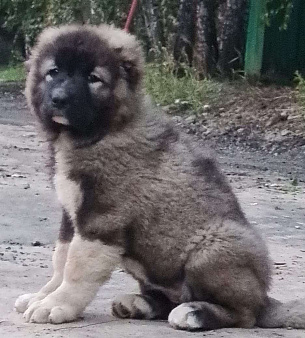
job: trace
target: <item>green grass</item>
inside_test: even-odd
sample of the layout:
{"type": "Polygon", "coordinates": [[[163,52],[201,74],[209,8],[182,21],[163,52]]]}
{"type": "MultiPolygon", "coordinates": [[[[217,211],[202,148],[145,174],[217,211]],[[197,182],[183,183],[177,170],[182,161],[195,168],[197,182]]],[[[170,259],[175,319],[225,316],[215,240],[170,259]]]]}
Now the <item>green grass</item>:
{"type": "Polygon", "coordinates": [[[154,99],[158,103],[164,106],[174,104],[178,102],[186,102],[193,111],[197,112],[206,104],[211,104],[216,101],[219,97],[222,87],[221,83],[211,80],[197,80],[191,69],[186,68],[184,77],[176,77],[174,69],[174,64],[171,62],[165,61],[167,62],[154,63],[150,63],[146,65],[145,86],[147,91],[154,99]]]}
{"type": "Polygon", "coordinates": [[[12,82],[21,81],[25,80],[26,74],[23,64],[18,64],[16,65],[1,66],[0,69],[0,82],[12,82]]]}

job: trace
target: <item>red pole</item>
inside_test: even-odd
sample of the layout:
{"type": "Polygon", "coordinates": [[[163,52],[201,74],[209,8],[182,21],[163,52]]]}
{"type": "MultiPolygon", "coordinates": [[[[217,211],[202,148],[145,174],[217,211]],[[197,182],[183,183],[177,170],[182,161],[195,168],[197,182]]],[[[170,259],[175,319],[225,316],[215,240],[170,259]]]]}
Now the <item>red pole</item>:
{"type": "Polygon", "coordinates": [[[131,8],[130,8],[126,23],[124,29],[124,31],[128,32],[129,31],[129,27],[135,12],[137,4],[137,0],[133,0],[132,5],[131,3],[131,8]]]}

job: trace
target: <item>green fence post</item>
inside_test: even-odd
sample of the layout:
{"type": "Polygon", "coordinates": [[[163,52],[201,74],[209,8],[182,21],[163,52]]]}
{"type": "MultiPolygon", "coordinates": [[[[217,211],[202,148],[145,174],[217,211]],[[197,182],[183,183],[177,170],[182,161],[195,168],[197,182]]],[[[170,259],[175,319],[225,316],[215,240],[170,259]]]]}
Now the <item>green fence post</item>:
{"type": "Polygon", "coordinates": [[[246,47],[245,60],[245,72],[246,76],[250,79],[254,79],[259,78],[262,66],[263,50],[264,40],[265,24],[263,19],[266,9],[266,0],[250,0],[250,9],[248,26],[246,47]]]}

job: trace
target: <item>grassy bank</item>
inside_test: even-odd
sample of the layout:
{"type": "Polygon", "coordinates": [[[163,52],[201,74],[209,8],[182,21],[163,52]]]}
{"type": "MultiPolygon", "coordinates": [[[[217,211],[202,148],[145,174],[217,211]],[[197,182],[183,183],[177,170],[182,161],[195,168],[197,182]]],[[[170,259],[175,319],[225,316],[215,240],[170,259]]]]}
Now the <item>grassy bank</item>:
{"type": "MultiPolygon", "coordinates": [[[[164,106],[174,104],[180,105],[181,102],[188,106],[190,110],[199,111],[203,104],[210,103],[218,99],[222,86],[220,83],[212,80],[208,80],[198,81],[193,75],[191,71],[186,71],[186,76],[178,78],[174,73],[173,63],[169,62],[161,62],[159,63],[151,63],[146,66],[145,84],[148,93],[154,98],[156,102],[164,106]]],[[[18,65],[0,66],[0,83],[25,81],[26,73],[23,64],[16,64],[18,65]]]]}
{"type": "MultiPolygon", "coordinates": [[[[205,104],[216,106],[223,103],[224,107],[227,101],[244,93],[251,92],[256,89],[245,83],[233,82],[235,83],[223,82],[209,79],[198,81],[190,69],[185,68],[185,76],[177,77],[174,71],[174,63],[170,60],[161,62],[147,63],[145,71],[145,84],[147,92],[152,96],[157,103],[163,106],[175,106],[183,111],[185,107],[188,112],[200,113],[205,104]]],[[[26,72],[23,64],[15,64],[17,65],[0,66],[0,83],[21,82],[25,80],[26,72]]],[[[305,78],[297,74],[296,79],[297,86],[294,92],[297,99],[297,103],[305,117],[305,78]]]]}
{"type": "Polygon", "coordinates": [[[3,82],[15,82],[24,81],[26,76],[25,71],[23,64],[16,64],[18,65],[1,66],[0,69],[0,83],[3,82]]]}
{"type": "Polygon", "coordinates": [[[214,102],[218,99],[223,86],[222,84],[213,80],[197,80],[195,76],[193,75],[191,70],[186,70],[184,77],[177,77],[174,73],[174,67],[171,63],[165,62],[158,63],[151,63],[146,65],[145,85],[147,92],[154,98],[156,102],[163,106],[181,103],[188,106],[191,111],[199,112],[204,104],[210,104],[214,102]]]}

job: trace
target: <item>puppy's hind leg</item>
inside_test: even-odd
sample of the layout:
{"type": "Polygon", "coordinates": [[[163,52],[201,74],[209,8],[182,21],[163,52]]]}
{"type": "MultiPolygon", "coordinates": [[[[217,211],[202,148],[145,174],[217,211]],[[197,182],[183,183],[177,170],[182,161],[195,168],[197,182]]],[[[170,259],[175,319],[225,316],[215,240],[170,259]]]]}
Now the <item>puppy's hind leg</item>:
{"type": "Polygon", "coordinates": [[[85,240],[80,235],[75,234],[70,246],[64,272],[64,276],[62,284],[52,293],[42,300],[34,303],[30,306],[24,314],[24,317],[27,322],[44,323],[50,322],[56,324],[75,320],[84,310],[87,305],[92,301],[99,288],[110,276],[115,267],[120,263],[121,253],[118,248],[104,245],[98,240],[93,241],[85,240]]]}
{"type": "MultiPolygon", "coordinates": [[[[236,237],[231,236],[228,241],[225,237],[222,241],[216,241],[207,245],[203,240],[190,255],[185,267],[185,276],[186,282],[191,291],[190,303],[184,303],[173,309],[169,316],[169,322],[174,328],[189,330],[201,329],[205,330],[229,327],[251,328],[255,325],[258,314],[264,306],[267,298],[268,278],[267,258],[263,250],[257,251],[254,242],[244,237],[245,244],[236,237]]],[[[226,235],[230,232],[228,228],[226,235]]]]}
{"type": "Polygon", "coordinates": [[[178,306],[171,311],[168,318],[169,324],[173,327],[177,329],[188,330],[190,331],[195,330],[210,330],[234,326],[237,322],[237,315],[225,308],[219,305],[203,302],[196,301],[196,302],[183,303],[178,306]]]}
{"type": "Polygon", "coordinates": [[[22,295],[16,300],[15,304],[15,308],[17,312],[21,313],[25,312],[30,305],[35,302],[43,299],[49,294],[56,290],[61,284],[63,279],[64,269],[67,257],[69,245],[73,237],[74,231],[71,220],[68,216],[64,210],[63,214],[59,236],[55,249],[52,260],[53,266],[53,274],[52,278],[39,292],[30,294],[26,294],[22,295]]]}

